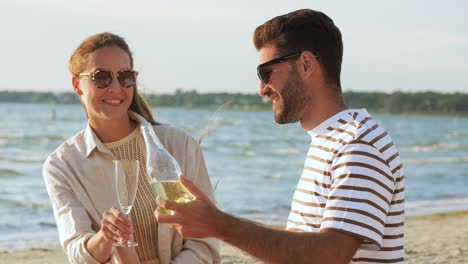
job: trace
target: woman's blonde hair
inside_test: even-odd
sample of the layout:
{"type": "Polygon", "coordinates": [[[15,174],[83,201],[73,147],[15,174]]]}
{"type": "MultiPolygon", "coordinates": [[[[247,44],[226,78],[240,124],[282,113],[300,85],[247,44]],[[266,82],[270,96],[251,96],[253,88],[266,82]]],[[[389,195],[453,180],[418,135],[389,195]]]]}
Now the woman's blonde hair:
{"type": "MultiPolygon", "coordinates": [[[[133,59],[132,54],[128,45],[122,37],[106,32],[87,37],[75,50],[69,60],[69,71],[75,76],[84,71],[87,65],[89,54],[101,48],[105,47],[116,46],[124,50],[129,55],[131,67],[133,70],[133,59]]],[[[137,113],[145,118],[149,122],[154,125],[159,124],[154,119],[151,109],[145,99],[138,92],[136,83],[133,88],[133,98],[129,110],[137,113]]]]}

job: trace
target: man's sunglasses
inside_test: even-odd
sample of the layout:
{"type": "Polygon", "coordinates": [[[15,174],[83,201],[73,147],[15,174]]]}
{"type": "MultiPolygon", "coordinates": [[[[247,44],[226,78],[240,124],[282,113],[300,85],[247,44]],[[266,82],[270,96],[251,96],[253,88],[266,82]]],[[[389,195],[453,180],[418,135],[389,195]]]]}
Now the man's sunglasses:
{"type": "Polygon", "coordinates": [[[120,85],[125,88],[129,88],[135,85],[138,74],[139,73],[135,71],[130,69],[125,69],[120,71],[116,73],[106,70],[102,69],[97,69],[93,72],[89,73],[81,73],[77,74],[78,77],[85,76],[90,76],[93,81],[94,85],[98,88],[103,89],[108,87],[112,82],[115,75],[120,85]]]}
{"type": "Polygon", "coordinates": [[[264,63],[259,65],[257,68],[257,74],[259,78],[263,83],[263,84],[267,84],[270,78],[272,73],[272,69],[265,69],[269,66],[280,63],[290,60],[298,58],[302,53],[303,52],[297,52],[283,56],[277,58],[264,63]]]}

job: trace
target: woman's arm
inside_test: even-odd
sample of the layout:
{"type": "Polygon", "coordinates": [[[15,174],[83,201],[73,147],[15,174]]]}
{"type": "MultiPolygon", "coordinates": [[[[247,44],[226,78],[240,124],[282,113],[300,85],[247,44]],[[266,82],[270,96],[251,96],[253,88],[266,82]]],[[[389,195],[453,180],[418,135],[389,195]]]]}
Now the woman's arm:
{"type": "Polygon", "coordinates": [[[64,162],[56,160],[51,156],[46,161],[43,168],[43,175],[45,183],[52,205],[61,244],[66,251],[68,259],[71,263],[93,263],[91,264],[105,263],[110,260],[112,251],[112,245],[114,240],[123,239],[129,239],[131,231],[131,222],[119,211],[115,209],[110,210],[104,214],[101,224],[101,230],[96,233],[92,228],[92,223],[82,204],[66,180],[67,170],[59,165],[64,162]]]}
{"type": "Polygon", "coordinates": [[[108,239],[100,230],[99,232],[94,235],[89,239],[85,242],[85,247],[93,258],[97,260],[97,261],[101,263],[105,263],[109,261],[111,257],[112,252],[113,240],[108,239]]]}
{"type": "Polygon", "coordinates": [[[103,218],[101,222],[101,229],[87,241],[85,243],[85,247],[93,257],[97,260],[102,263],[109,261],[112,253],[112,247],[114,242],[124,240],[130,240],[131,236],[131,229],[132,223],[121,211],[114,208],[112,208],[103,214],[103,218]]]}

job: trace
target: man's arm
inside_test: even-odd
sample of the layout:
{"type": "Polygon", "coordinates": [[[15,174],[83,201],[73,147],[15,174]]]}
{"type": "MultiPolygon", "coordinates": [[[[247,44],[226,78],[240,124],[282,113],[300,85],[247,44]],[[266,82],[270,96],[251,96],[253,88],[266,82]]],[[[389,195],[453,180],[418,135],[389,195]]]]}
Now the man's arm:
{"type": "Polygon", "coordinates": [[[158,206],[175,211],[175,215],[162,215],[159,210],[154,213],[159,223],[168,223],[185,237],[216,237],[237,247],[263,261],[271,263],[349,263],[362,240],[354,236],[337,231],[328,230],[317,233],[292,232],[275,230],[250,221],[234,217],[221,211],[201,192],[189,181],[181,176],[181,181],[196,198],[192,203],[180,204],[158,197],[158,206]]]}
{"type": "Polygon", "coordinates": [[[276,230],[271,229],[252,222],[240,219],[224,214],[222,222],[225,224],[225,228],[221,232],[219,239],[223,240],[245,251],[261,260],[271,263],[349,263],[360,243],[360,239],[354,237],[346,234],[335,231],[325,231],[318,233],[292,232],[276,230]]]}

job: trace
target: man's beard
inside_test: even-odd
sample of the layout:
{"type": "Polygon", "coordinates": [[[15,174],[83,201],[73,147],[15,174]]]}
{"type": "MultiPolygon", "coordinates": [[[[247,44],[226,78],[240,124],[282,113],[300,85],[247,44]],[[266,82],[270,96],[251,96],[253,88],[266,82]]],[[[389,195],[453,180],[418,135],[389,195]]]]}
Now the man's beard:
{"type": "Polygon", "coordinates": [[[297,67],[296,69],[295,64],[290,71],[290,77],[283,88],[280,93],[281,99],[281,105],[276,107],[274,110],[275,112],[275,121],[280,124],[290,123],[294,123],[300,120],[302,116],[303,111],[308,101],[308,94],[305,92],[304,85],[297,72],[297,67]]]}

